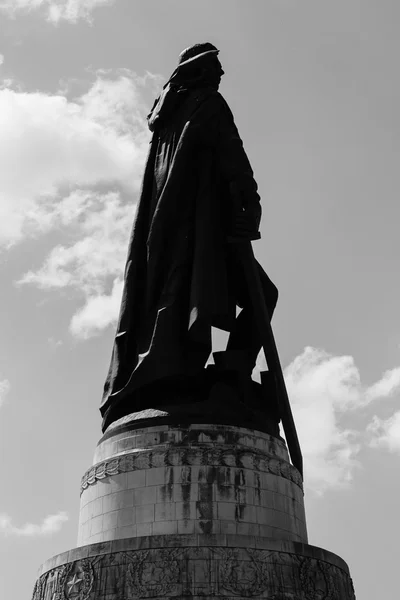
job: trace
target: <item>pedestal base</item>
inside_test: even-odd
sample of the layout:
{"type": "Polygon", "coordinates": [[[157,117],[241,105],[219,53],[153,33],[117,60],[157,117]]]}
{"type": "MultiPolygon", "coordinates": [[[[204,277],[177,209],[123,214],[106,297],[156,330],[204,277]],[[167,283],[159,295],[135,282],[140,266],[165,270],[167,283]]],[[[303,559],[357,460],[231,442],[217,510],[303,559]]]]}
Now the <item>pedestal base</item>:
{"type": "Polygon", "coordinates": [[[286,600],[355,600],[354,591],[346,563],[336,555],[316,547],[295,542],[285,542],[263,538],[229,535],[173,535],[125,539],[81,547],[55,557],[43,565],[32,600],[136,600],[150,598],[160,600],[175,598],[179,600],[210,600],[218,598],[286,600]]]}
{"type": "Polygon", "coordinates": [[[145,421],[125,418],[107,431],[97,446],[93,464],[82,478],[78,547],[46,562],[40,572],[32,600],[137,600],[149,598],[157,600],[178,599],[209,600],[219,598],[286,600],[355,600],[347,565],[336,554],[308,545],[301,474],[290,464],[285,440],[264,431],[226,424],[204,423],[161,423],[157,414],[152,427],[144,426],[145,421]]]}

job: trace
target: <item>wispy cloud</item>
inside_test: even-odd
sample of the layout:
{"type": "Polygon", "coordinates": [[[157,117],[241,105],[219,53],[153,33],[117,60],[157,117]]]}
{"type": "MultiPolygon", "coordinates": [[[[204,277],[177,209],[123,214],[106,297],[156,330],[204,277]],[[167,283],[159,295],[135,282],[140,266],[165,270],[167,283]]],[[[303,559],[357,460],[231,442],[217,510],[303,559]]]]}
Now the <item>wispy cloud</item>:
{"type": "Polygon", "coordinates": [[[116,320],[122,292],[122,278],[129,236],[134,214],[134,205],[124,203],[118,193],[98,194],[81,191],[76,191],[57,205],[57,210],[51,210],[43,220],[55,226],[57,222],[73,227],[77,241],[67,246],[57,246],[51,250],[43,265],[36,271],[27,272],[18,283],[23,284],[33,284],[43,289],[71,288],[84,299],[84,304],[73,317],[71,323],[71,333],[76,337],[86,339],[98,333],[116,320]]]}
{"type": "Polygon", "coordinates": [[[28,523],[20,527],[14,525],[10,516],[4,514],[0,514],[0,533],[7,535],[26,537],[49,536],[56,533],[61,529],[63,524],[68,520],[68,515],[64,512],[59,512],[59,513],[45,517],[41,525],[28,523]]]}
{"type": "Polygon", "coordinates": [[[322,350],[308,347],[285,369],[285,378],[304,457],[306,486],[316,492],[321,493],[330,488],[346,486],[352,479],[358,464],[358,454],[364,438],[364,432],[357,431],[347,426],[348,418],[351,414],[368,406],[372,401],[390,396],[400,391],[400,367],[389,371],[375,384],[366,387],[362,385],[359,371],[352,356],[333,356],[322,350]]]}
{"type": "Polygon", "coordinates": [[[0,53],[0,64],[1,66],[4,62],[4,55],[0,53]]]}
{"type": "Polygon", "coordinates": [[[20,92],[9,89],[0,89],[0,125],[2,133],[0,140],[0,158],[2,166],[0,174],[0,245],[11,245],[31,235],[48,229],[58,212],[57,208],[49,209],[49,205],[60,202],[61,189],[119,184],[132,192],[138,188],[149,138],[145,120],[145,108],[141,99],[140,89],[144,79],[125,74],[114,80],[100,77],[88,92],[74,101],[69,101],[65,96],[20,92]]]}
{"type": "Polygon", "coordinates": [[[370,437],[369,442],[370,447],[379,449],[384,449],[394,453],[400,453],[400,411],[396,411],[392,416],[387,419],[382,419],[375,415],[367,428],[367,432],[370,437]]]}
{"type": "Polygon", "coordinates": [[[0,9],[10,17],[14,17],[20,14],[28,13],[32,11],[41,11],[49,22],[56,24],[63,20],[74,23],[81,19],[91,22],[92,16],[92,12],[99,7],[113,4],[116,0],[0,0],[0,9]]]}

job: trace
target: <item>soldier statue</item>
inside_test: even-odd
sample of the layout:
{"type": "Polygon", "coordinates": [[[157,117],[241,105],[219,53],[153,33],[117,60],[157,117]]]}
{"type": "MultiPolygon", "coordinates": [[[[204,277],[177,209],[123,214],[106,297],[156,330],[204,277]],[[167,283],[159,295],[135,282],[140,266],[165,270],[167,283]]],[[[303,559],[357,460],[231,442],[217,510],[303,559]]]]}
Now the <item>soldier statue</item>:
{"type": "MultiPolygon", "coordinates": [[[[249,382],[262,342],[250,303],[248,286],[238,254],[241,245],[234,242],[258,238],[261,213],[260,198],[250,164],[228,105],[218,90],[224,72],[218,57],[219,51],[212,43],[199,43],[180,53],[178,65],[155,102],[147,120],[152,136],[128,252],[122,301],[110,366],[105,385],[102,406],[103,430],[123,416],[165,404],[164,395],[171,405],[171,390],[193,389],[192,400],[202,380],[211,351],[211,327],[230,332],[226,350],[215,354],[214,379],[217,372],[237,373],[241,382],[249,382]],[[237,317],[237,307],[242,309],[237,317]]],[[[273,314],[278,294],[276,287],[257,262],[258,274],[269,317],[273,314]]],[[[239,393],[239,400],[245,407],[247,395],[239,393]]],[[[175,392],[176,402],[182,403],[182,393],[175,392]]]]}

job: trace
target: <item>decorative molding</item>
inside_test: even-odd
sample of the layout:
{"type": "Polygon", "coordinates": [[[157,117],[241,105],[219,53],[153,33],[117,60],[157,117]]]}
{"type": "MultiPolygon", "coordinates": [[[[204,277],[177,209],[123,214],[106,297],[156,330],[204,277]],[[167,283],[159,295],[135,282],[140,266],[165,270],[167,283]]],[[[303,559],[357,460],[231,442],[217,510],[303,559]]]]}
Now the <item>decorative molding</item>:
{"type": "Polygon", "coordinates": [[[303,482],[299,471],[289,463],[258,450],[243,449],[233,446],[213,447],[175,447],[168,449],[148,449],[140,451],[136,451],[97,463],[86,472],[81,481],[81,494],[89,485],[94,485],[97,481],[113,475],[139,470],[159,467],[182,466],[207,466],[243,468],[280,476],[294,483],[303,491],[303,482]]]}
{"type": "Polygon", "coordinates": [[[355,600],[354,590],[348,573],[336,566],[323,560],[285,552],[253,549],[203,546],[199,547],[159,548],[111,553],[75,561],[53,569],[42,575],[35,585],[33,600],[138,600],[165,597],[170,598],[200,596],[210,598],[260,598],[268,600],[355,600]]]}

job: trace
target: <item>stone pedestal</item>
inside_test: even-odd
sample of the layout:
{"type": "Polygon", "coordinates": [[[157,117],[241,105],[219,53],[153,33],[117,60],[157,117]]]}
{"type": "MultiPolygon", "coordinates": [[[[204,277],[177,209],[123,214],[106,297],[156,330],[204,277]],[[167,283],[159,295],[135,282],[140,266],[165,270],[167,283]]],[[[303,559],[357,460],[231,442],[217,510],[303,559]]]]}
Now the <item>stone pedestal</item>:
{"type": "Polygon", "coordinates": [[[204,424],[171,425],[163,424],[141,428],[130,420],[106,432],[96,448],[94,464],[82,478],[78,547],[48,561],[42,566],[34,593],[34,600],[134,600],[143,598],[164,599],[265,598],[277,600],[354,600],[354,594],[348,568],[342,559],[327,551],[308,545],[301,476],[290,463],[285,443],[281,438],[250,429],[233,426],[204,424]]]}

